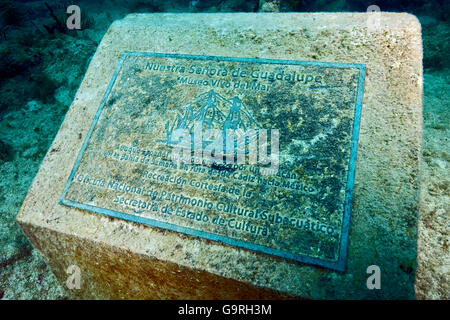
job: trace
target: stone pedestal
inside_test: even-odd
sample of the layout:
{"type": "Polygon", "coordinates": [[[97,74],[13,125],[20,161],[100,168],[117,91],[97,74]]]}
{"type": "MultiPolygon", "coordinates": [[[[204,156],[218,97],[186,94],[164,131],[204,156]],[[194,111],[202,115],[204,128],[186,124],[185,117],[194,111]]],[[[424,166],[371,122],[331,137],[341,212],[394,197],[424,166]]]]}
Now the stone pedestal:
{"type": "Polygon", "coordinates": [[[113,23],[100,44],[61,128],[45,158],[16,219],[62,283],[66,283],[68,266],[75,265],[81,269],[81,288],[72,290],[74,295],[82,298],[205,299],[275,298],[294,297],[321,299],[387,299],[414,298],[418,207],[419,163],[421,155],[422,115],[422,52],[420,24],[414,16],[401,13],[383,13],[378,16],[355,13],[323,13],[307,14],[285,13],[256,14],[238,13],[234,14],[134,14],[113,23]],[[60,198],[83,143],[123,51],[153,52],[198,55],[330,62],[364,64],[366,68],[363,102],[346,268],[343,272],[301,263],[262,253],[176,232],[109,217],[59,204],[60,198]],[[381,271],[381,289],[369,290],[366,285],[367,267],[378,265],[381,271]]]}

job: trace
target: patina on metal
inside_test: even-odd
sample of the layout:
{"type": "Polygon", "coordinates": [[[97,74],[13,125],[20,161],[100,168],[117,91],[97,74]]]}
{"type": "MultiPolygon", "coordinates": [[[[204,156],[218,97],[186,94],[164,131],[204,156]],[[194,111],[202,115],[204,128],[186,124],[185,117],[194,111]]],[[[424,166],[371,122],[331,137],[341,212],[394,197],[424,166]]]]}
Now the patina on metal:
{"type": "MultiPolygon", "coordinates": [[[[296,61],[133,52],[124,52],[83,145],[60,200],[60,204],[173,231],[179,232],[331,269],[345,271],[354,177],[364,84],[365,66],[358,64],[296,61]],[[194,137],[199,131],[201,150],[206,150],[210,141],[205,133],[212,129],[223,133],[224,142],[227,130],[258,133],[260,129],[279,132],[279,167],[270,171],[264,163],[228,164],[219,162],[173,161],[173,149],[180,146],[180,138],[173,135],[181,129],[194,137]]],[[[245,155],[249,155],[248,146],[257,136],[249,136],[245,144],[245,155]]],[[[192,147],[189,142],[184,148],[192,147]]]]}

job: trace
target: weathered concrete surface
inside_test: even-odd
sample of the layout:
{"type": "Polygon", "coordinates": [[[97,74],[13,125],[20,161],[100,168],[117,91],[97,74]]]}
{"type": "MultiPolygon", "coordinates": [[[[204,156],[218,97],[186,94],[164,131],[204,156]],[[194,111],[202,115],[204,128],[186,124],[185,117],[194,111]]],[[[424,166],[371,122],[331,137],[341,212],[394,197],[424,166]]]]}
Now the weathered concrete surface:
{"type": "Polygon", "coordinates": [[[18,221],[49,263],[56,276],[64,283],[68,266],[76,263],[82,270],[82,287],[75,295],[88,298],[268,298],[280,296],[315,298],[414,298],[419,178],[418,171],[421,152],[422,114],[422,51],[419,22],[409,14],[382,14],[379,28],[367,28],[367,14],[319,14],[170,14],[132,15],[113,24],[101,43],[66,118],[37,175],[19,214],[18,221]],[[209,241],[115,219],[59,205],[58,201],[82,144],[120,56],[124,50],[209,55],[304,60],[308,61],[351,62],[366,64],[367,70],[351,224],[347,272],[339,273],[209,241]],[[380,266],[382,274],[381,290],[368,290],[366,286],[366,267],[374,264],[380,266]]]}

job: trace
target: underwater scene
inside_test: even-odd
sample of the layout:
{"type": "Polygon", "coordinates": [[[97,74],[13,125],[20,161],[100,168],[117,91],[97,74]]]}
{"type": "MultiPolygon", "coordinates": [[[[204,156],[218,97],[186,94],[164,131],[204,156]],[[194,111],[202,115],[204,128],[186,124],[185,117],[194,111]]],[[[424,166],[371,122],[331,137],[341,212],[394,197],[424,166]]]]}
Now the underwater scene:
{"type": "MultiPolygon", "coordinates": [[[[358,127],[362,101],[365,67],[354,63],[338,75],[339,64],[304,64],[284,61],[275,67],[276,61],[217,58],[192,56],[139,54],[131,52],[123,55],[102,104],[90,137],[80,154],[60,203],[80,209],[125,219],[131,221],[213,240],[285,259],[340,271],[345,271],[342,247],[348,234],[349,205],[347,178],[355,164],[358,127]],[[151,135],[154,148],[145,152],[163,154],[174,141],[177,128],[188,129],[195,135],[194,121],[200,118],[210,127],[213,122],[223,130],[222,140],[229,128],[260,129],[281,122],[280,157],[287,164],[280,168],[278,176],[288,179],[308,176],[305,184],[292,183],[274,191],[269,186],[245,190],[266,196],[246,200],[259,210],[245,211],[241,201],[229,203],[225,195],[207,197],[199,205],[202,193],[225,190],[216,177],[190,182],[193,174],[187,169],[177,179],[169,161],[161,161],[154,166],[165,167],[165,176],[101,164],[104,154],[113,159],[115,151],[109,147],[120,140],[124,151],[123,131],[128,130],[131,143],[125,161],[134,162],[132,155],[140,147],[141,131],[151,135]],[[274,223],[295,210],[314,211],[310,217],[322,223],[314,225],[319,233],[309,239],[303,218],[290,218],[302,231],[295,233],[281,223],[276,232],[285,236],[280,242],[265,238],[267,231],[265,221],[247,225],[229,221],[231,228],[249,231],[243,235],[235,230],[221,232],[219,219],[199,231],[184,219],[184,210],[162,223],[148,219],[151,204],[133,201],[127,194],[144,194],[132,185],[142,177],[149,181],[166,181],[172,185],[167,190],[184,194],[168,198],[171,203],[189,202],[191,207],[217,207],[225,218],[239,211],[264,219],[266,208],[278,208],[272,216],[274,223]],[[316,123],[341,130],[321,146],[303,153],[301,144],[292,133],[296,124],[283,118],[275,111],[290,103],[295,104],[291,96],[300,92],[308,109],[285,111],[298,119],[307,113],[303,125],[313,132],[316,123]],[[270,86],[246,84],[243,80],[234,85],[247,92],[244,96],[235,94],[219,82],[204,83],[183,75],[185,68],[187,73],[207,75],[212,79],[219,74],[223,80],[249,76],[262,81],[272,71],[273,82],[270,86]],[[340,156],[321,164],[326,169],[300,170],[299,162],[306,168],[316,168],[315,158],[326,158],[328,150],[335,150],[340,156]],[[329,105],[333,120],[318,106],[323,100],[340,102],[338,109],[329,105]],[[110,170],[109,180],[92,180],[95,171],[110,170]],[[319,91],[325,78],[327,89],[313,95],[301,85],[306,84],[319,91]],[[326,214],[345,210],[346,214],[342,221],[337,218],[323,218],[326,214]],[[108,189],[124,191],[125,197],[108,198],[108,189]],[[282,193],[288,201],[280,205],[270,197],[282,193]],[[151,109],[130,107],[131,97],[151,109]],[[246,75],[244,67],[257,64],[259,69],[246,75]],[[185,200],[185,184],[193,188],[189,200],[185,200]],[[324,179],[321,172],[335,169],[336,174],[324,179]],[[343,90],[336,90],[343,78],[349,85],[343,90]],[[268,110],[257,109],[253,101],[266,105],[268,110]],[[102,190],[83,188],[89,184],[102,186],[102,190]],[[320,200],[309,202],[319,193],[325,194],[320,200]],[[140,76],[129,80],[126,71],[140,76]],[[129,178],[126,184],[119,184],[125,175],[129,178]],[[168,103],[165,97],[169,92],[172,98],[168,103]],[[119,130],[112,130],[111,125],[121,126],[119,130]],[[123,123],[129,116],[134,122],[123,123]],[[158,128],[148,123],[161,123],[158,128]],[[150,98],[146,92],[154,92],[150,98]]],[[[407,281],[408,293],[397,292],[377,298],[394,297],[439,300],[450,300],[450,98],[450,0],[391,0],[315,0],[195,0],[136,0],[62,1],[0,0],[0,300],[48,300],[73,299],[17,223],[16,218],[45,156],[53,152],[51,146],[72,104],[99,45],[113,22],[133,13],[247,13],[374,12],[406,12],[417,16],[421,26],[423,53],[423,109],[421,122],[413,125],[423,128],[421,154],[410,155],[413,161],[419,161],[420,217],[405,228],[417,242],[417,261],[400,262],[400,279],[407,281]]],[[[251,169],[242,171],[234,185],[246,184],[254,173],[251,169]]],[[[213,172],[219,176],[232,175],[232,168],[212,164],[213,172]]],[[[334,298],[342,295],[325,290],[310,297],[334,298]]],[[[260,293],[259,298],[279,298],[275,293],[260,293]]],[[[324,286],[334,279],[332,275],[318,280],[324,286]]],[[[416,204],[404,203],[397,206],[409,210],[416,204]]],[[[396,226],[377,226],[395,233],[396,226]]],[[[73,147],[74,158],[81,149],[73,147]]],[[[184,146],[190,149],[192,143],[189,139],[184,146]]],[[[61,184],[66,185],[67,177],[61,177],[61,184]]],[[[280,43],[289,43],[289,39],[280,39],[280,43]]],[[[89,90],[89,78],[83,90],[89,90]]],[[[182,263],[189,264],[190,254],[182,263]]],[[[157,52],[165,52],[162,44],[157,52]]]]}

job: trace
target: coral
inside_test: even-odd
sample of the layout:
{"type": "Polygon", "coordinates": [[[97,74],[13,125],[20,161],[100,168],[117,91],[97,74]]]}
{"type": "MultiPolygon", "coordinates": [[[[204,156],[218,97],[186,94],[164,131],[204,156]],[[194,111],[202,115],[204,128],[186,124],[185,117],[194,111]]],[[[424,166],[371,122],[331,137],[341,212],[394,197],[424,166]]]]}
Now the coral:
{"type": "Polygon", "coordinates": [[[0,0],[0,25],[1,27],[8,26],[19,26],[23,25],[25,18],[25,14],[20,10],[18,8],[14,1],[8,0],[0,0]]]}
{"type": "MultiPolygon", "coordinates": [[[[96,46],[89,38],[96,33],[100,39],[111,22],[124,16],[130,11],[147,12],[187,10],[190,2],[196,11],[229,11],[249,11],[258,1],[229,0],[169,1],[158,0],[102,1],[84,1],[81,6],[83,32],[76,30],[63,34],[55,30],[55,24],[42,1],[26,1],[0,0],[0,34],[3,38],[0,44],[0,169],[1,181],[0,188],[0,299],[22,299],[65,298],[62,289],[35,249],[29,256],[29,244],[23,237],[14,219],[43,157],[55,135],[79,85],[96,46]],[[53,24],[53,34],[48,34],[42,24],[53,24]],[[55,100],[54,103],[28,102],[35,97],[40,100],[55,100]],[[26,22],[24,12],[33,17],[33,21],[26,22]],[[104,11],[97,13],[99,7],[104,11]]],[[[446,93],[449,89],[450,79],[446,70],[439,72],[439,68],[450,68],[450,58],[448,46],[449,25],[442,22],[449,19],[450,1],[442,0],[419,1],[415,0],[374,1],[356,0],[345,1],[345,7],[340,7],[344,1],[336,0],[280,0],[281,11],[365,11],[369,5],[376,4],[384,11],[406,11],[422,16],[431,16],[435,21],[422,22],[424,49],[424,124],[423,207],[423,231],[419,241],[419,250],[422,268],[418,270],[417,298],[449,298],[448,261],[449,244],[447,211],[449,190],[448,169],[450,159],[448,148],[449,108],[446,93]]],[[[65,7],[76,2],[48,0],[60,22],[65,26],[65,7]]],[[[403,263],[403,272],[410,271],[410,264],[403,263]]]]}
{"type": "Polygon", "coordinates": [[[152,0],[133,0],[135,1],[130,1],[129,6],[130,13],[131,12],[159,12],[164,11],[161,9],[161,5],[158,1],[152,0]]]}
{"type": "Polygon", "coordinates": [[[40,57],[34,54],[30,54],[24,51],[23,48],[11,47],[11,49],[5,49],[0,52],[0,81],[7,79],[22,73],[27,70],[31,67],[34,66],[40,62],[40,57]]]}
{"type": "Polygon", "coordinates": [[[12,77],[22,72],[26,67],[26,62],[21,60],[16,56],[9,51],[4,50],[6,51],[1,52],[0,55],[0,80],[12,77]]]}
{"type": "Polygon", "coordinates": [[[45,73],[41,71],[35,78],[33,89],[31,94],[32,98],[37,99],[43,102],[50,102],[54,100],[54,95],[55,91],[59,86],[59,84],[45,73]]]}
{"type": "Polygon", "coordinates": [[[259,3],[259,10],[263,12],[279,12],[280,8],[280,4],[278,0],[260,0],[259,3]]]}
{"type": "Polygon", "coordinates": [[[94,18],[89,15],[86,10],[81,10],[81,29],[83,30],[92,28],[95,26],[95,22],[94,18]]]}

